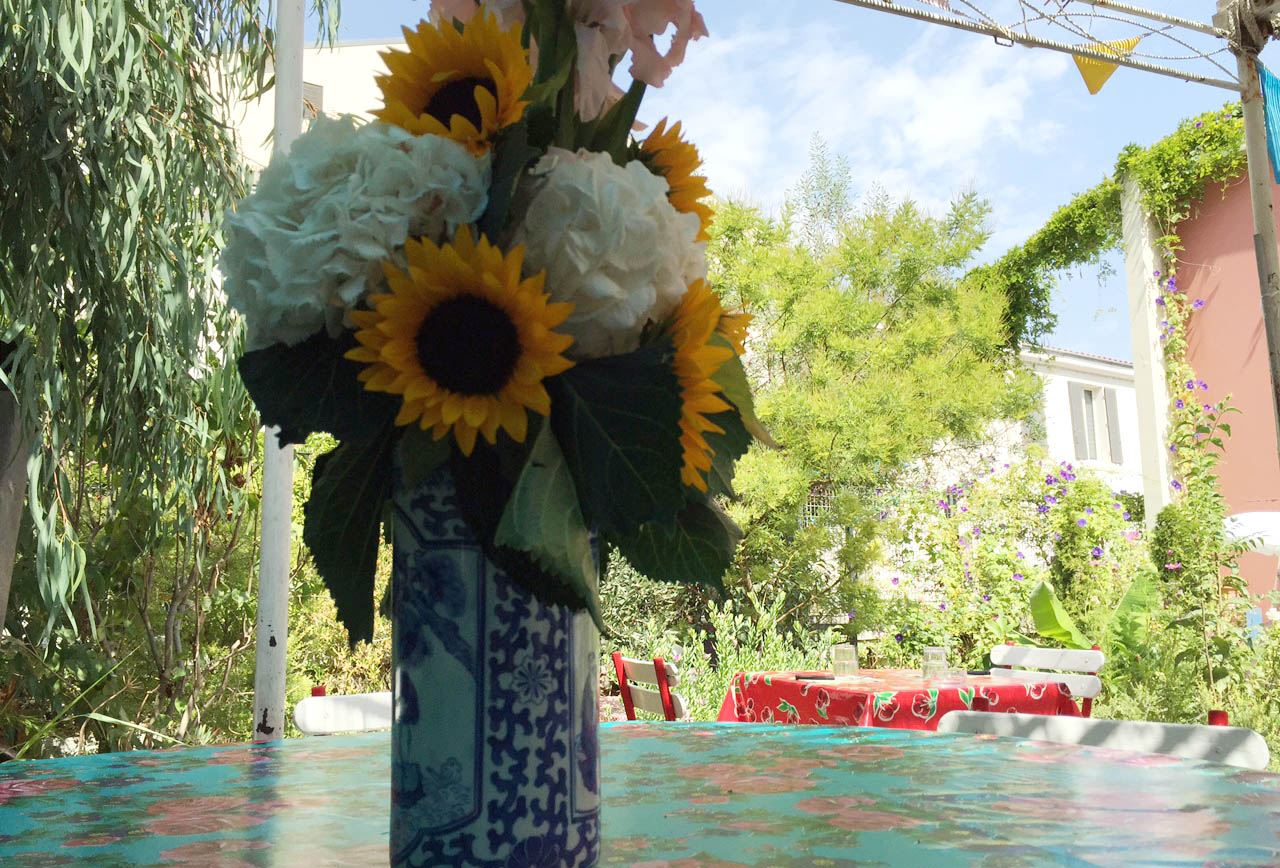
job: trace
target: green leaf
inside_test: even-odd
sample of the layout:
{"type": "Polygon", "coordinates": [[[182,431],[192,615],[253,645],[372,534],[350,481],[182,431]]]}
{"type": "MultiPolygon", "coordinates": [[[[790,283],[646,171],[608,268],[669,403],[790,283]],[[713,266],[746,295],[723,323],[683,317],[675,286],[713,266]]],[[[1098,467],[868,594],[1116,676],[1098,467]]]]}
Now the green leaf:
{"type": "Polygon", "coordinates": [[[499,440],[497,448],[479,440],[470,458],[455,451],[448,466],[454,478],[459,507],[468,526],[484,549],[486,556],[514,582],[532,593],[544,604],[563,605],[576,610],[584,608],[583,600],[560,578],[540,566],[530,553],[494,542],[498,526],[505,513],[518,479],[527,463],[530,450],[544,424],[539,418],[530,428],[528,445],[499,440]]]}
{"type": "Polygon", "coordinates": [[[304,508],[303,540],[311,551],[316,567],[335,602],[338,618],[346,626],[352,643],[373,638],[374,578],[383,505],[390,495],[392,453],[396,442],[385,429],[380,435],[345,442],[316,459],[311,496],[304,508]]]}
{"type": "Polygon", "coordinates": [[[552,399],[552,426],[573,476],[586,523],[609,535],[631,535],[645,522],[670,520],[685,502],[685,490],[679,474],[683,463],[679,423],[681,412],[680,386],[671,364],[672,352],[669,340],[664,339],[622,356],[585,361],[545,383],[552,399]]]}
{"type": "Polygon", "coordinates": [[[597,570],[589,533],[583,522],[572,477],[551,427],[543,424],[537,435],[525,466],[516,483],[495,533],[494,544],[528,552],[544,570],[558,578],[579,601],[577,608],[587,608],[600,628],[604,628],[599,602],[597,570]]]}
{"type": "Polygon", "coordinates": [[[417,487],[433,471],[448,461],[452,451],[452,438],[448,434],[439,440],[434,439],[432,433],[414,425],[410,425],[399,439],[398,446],[398,458],[403,484],[408,488],[417,487]]]}
{"type": "Polygon", "coordinates": [[[629,139],[646,86],[643,81],[633,80],[632,84],[624,96],[612,105],[602,117],[583,129],[585,141],[578,144],[593,151],[608,152],[617,165],[624,165],[627,161],[629,139]]]}
{"type": "MultiPolygon", "coordinates": [[[[733,357],[726,361],[719,369],[712,379],[721,389],[725,397],[738,409],[745,427],[757,440],[772,448],[780,448],[764,428],[755,415],[754,404],[749,382],[741,360],[735,352],[733,357]]],[[[731,348],[731,344],[720,333],[713,333],[709,343],[720,346],[731,348]]]]}
{"type": "Polygon", "coordinates": [[[511,202],[518,183],[529,163],[541,156],[541,151],[529,143],[529,118],[525,117],[519,122],[503,131],[495,143],[488,206],[477,223],[478,230],[492,242],[504,234],[511,202]]]}
{"type": "Polygon", "coordinates": [[[686,505],[673,522],[649,522],[631,537],[612,537],[611,541],[637,571],[651,579],[674,582],[699,583],[723,592],[723,576],[732,565],[735,552],[742,535],[737,526],[712,502],[695,501],[686,505]]]}
{"type": "Polygon", "coordinates": [[[1072,648],[1090,648],[1092,644],[1080,633],[1048,584],[1041,581],[1032,592],[1030,599],[1030,608],[1037,633],[1041,636],[1061,643],[1072,648]]]}
{"type": "Polygon", "coordinates": [[[712,450],[712,466],[708,474],[708,495],[713,496],[736,497],[732,485],[735,461],[747,451],[751,441],[751,437],[737,411],[730,410],[708,416],[708,420],[723,429],[723,433],[708,432],[704,435],[708,445],[712,450]]]}
{"type": "Polygon", "coordinates": [[[357,377],[363,365],[343,358],[343,354],[357,344],[349,332],[336,341],[322,332],[291,348],[280,344],[243,354],[238,362],[238,369],[265,425],[280,427],[280,445],[303,442],[310,433],[327,432],[339,440],[366,439],[392,421],[399,410],[400,399],[387,394],[367,391],[357,377]]]}

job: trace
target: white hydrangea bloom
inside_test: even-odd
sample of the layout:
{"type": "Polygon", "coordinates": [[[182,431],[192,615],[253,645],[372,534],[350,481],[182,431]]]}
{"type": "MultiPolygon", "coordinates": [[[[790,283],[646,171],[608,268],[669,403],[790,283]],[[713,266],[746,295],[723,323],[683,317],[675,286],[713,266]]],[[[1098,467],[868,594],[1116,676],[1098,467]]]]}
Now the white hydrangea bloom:
{"type": "Polygon", "coordinates": [[[700,226],[697,216],[678,212],[668,202],[668,184],[636,160],[621,168],[605,153],[551,149],[535,168],[536,189],[515,235],[515,241],[527,245],[526,273],[547,269],[546,290],[556,302],[572,302],[576,309],[559,329],[576,339],[568,354],[580,358],[620,354],[636,349],[644,326],[671,316],[690,283],[706,274],[705,246],[695,241],[700,226]]]}
{"type": "Polygon", "coordinates": [[[401,258],[405,238],[426,236],[438,242],[460,225],[478,219],[486,207],[490,175],[489,156],[477,159],[459,144],[439,136],[414,136],[395,126],[378,122],[358,126],[352,117],[317,119],[309,131],[297,139],[287,156],[274,158],[262,173],[255,191],[225,218],[227,242],[219,262],[229,303],[246,317],[250,351],[275,343],[296,344],[326,327],[335,335],[347,311],[383,280],[382,261],[401,258]]]}

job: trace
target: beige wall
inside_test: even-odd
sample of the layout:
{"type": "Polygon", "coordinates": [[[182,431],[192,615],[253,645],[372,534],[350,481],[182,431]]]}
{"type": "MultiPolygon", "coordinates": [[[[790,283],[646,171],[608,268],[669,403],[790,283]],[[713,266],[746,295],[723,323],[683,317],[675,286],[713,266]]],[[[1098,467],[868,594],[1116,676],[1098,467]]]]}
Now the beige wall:
{"type": "MultiPolygon", "coordinates": [[[[1208,189],[1195,215],[1176,229],[1184,248],[1179,255],[1178,285],[1190,299],[1204,298],[1207,306],[1192,315],[1188,330],[1189,360],[1198,377],[1209,384],[1209,392],[1194,391],[1198,403],[1215,403],[1230,394],[1232,404],[1242,412],[1226,418],[1233,431],[1226,443],[1226,457],[1219,466],[1221,489],[1231,512],[1280,511],[1280,474],[1267,343],[1262,317],[1258,276],[1254,253],[1252,217],[1248,187],[1243,181],[1208,189]]],[[[1241,562],[1242,572],[1255,592],[1267,592],[1276,587],[1276,557],[1249,553],[1241,562]]],[[[1280,210],[1280,188],[1272,187],[1272,200],[1280,210]]]]}

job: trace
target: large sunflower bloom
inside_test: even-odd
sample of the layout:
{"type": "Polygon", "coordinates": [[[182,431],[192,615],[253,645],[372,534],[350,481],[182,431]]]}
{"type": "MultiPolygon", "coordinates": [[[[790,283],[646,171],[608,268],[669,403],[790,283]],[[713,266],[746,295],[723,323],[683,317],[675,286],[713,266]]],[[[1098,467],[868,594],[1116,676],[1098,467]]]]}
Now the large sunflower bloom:
{"type": "Polygon", "coordinates": [[[352,311],[359,346],[346,353],[346,358],[369,364],[358,376],[368,390],[403,395],[403,403],[395,423],[402,426],[416,422],[440,440],[451,428],[463,454],[471,455],[478,432],[492,445],[500,426],[517,442],[525,441],[528,409],[547,416],[551,400],[541,380],[570,368],[574,364],[561,355],[573,338],[553,331],[572,311],[571,303],[550,303],[543,290],[545,273],[521,281],[523,247],[505,255],[482,236],[474,243],[468,226],[462,226],[451,244],[436,246],[428,239],[406,241],[407,273],[385,263],[390,293],[370,295],[373,311],[352,311]]]}
{"type": "Polygon", "coordinates": [[[641,146],[642,152],[650,156],[650,162],[657,167],[667,181],[669,188],[668,199],[679,212],[695,214],[700,220],[700,230],[696,240],[705,241],[709,239],[708,231],[713,215],[712,209],[704,200],[710,196],[705,176],[693,174],[703,165],[696,147],[681,138],[681,122],[676,123],[668,129],[665,117],[656,126],[641,146]]]}
{"type": "Polygon", "coordinates": [[[699,279],[690,285],[676,312],[671,331],[675,352],[675,368],[681,387],[682,410],[680,422],[683,457],[681,476],[683,484],[707,491],[705,475],[711,466],[711,450],[704,436],[706,432],[723,433],[722,429],[708,419],[708,415],[732,409],[731,405],[718,394],[722,389],[711,379],[724,362],[733,356],[733,349],[708,343],[723,313],[720,302],[705,280],[699,279]]]}
{"type": "Polygon", "coordinates": [[[496,132],[519,121],[527,104],[522,98],[534,75],[526,49],[522,48],[519,24],[503,32],[492,13],[481,11],[459,31],[450,21],[434,24],[424,19],[415,31],[403,28],[409,51],[390,50],[381,54],[390,72],[376,78],[386,106],[372,114],[416,134],[434,134],[453,139],[477,155],[487,152],[496,132]]]}

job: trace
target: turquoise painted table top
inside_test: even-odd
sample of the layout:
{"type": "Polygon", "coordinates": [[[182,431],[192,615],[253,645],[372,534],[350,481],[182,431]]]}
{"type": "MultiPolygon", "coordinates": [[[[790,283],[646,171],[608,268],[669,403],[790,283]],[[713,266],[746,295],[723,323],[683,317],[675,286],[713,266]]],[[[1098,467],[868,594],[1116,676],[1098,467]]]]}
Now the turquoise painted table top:
{"type": "MultiPolygon", "coordinates": [[[[1280,866],[1280,776],[1148,755],[966,735],[943,735],[904,730],[727,724],[614,724],[602,726],[604,865],[643,868],[711,868],[817,866],[1280,866]]],[[[387,733],[288,741],[267,746],[227,746],[0,764],[0,866],[217,866],[221,868],[371,868],[387,864],[389,748],[387,733]]]]}

